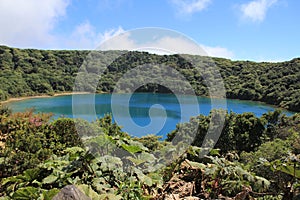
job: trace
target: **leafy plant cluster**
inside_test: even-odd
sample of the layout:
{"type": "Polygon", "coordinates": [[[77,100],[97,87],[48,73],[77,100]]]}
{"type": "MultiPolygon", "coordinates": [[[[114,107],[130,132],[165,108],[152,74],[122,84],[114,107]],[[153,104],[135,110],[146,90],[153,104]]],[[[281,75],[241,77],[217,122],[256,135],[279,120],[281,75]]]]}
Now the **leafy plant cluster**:
{"type": "MultiPolygon", "coordinates": [[[[251,190],[255,187],[248,188],[244,188],[248,195],[252,194],[255,197],[270,195],[274,197],[276,196],[280,199],[293,199],[299,192],[300,154],[299,155],[300,123],[300,117],[299,113],[289,117],[282,115],[280,111],[276,110],[277,111],[265,113],[259,118],[250,113],[237,114],[235,113],[228,113],[220,137],[216,143],[215,148],[219,149],[218,153],[228,161],[237,163],[241,165],[243,169],[258,176],[263,177],[269,181],[264,183],[268,185],[268,189],[263,193],[251,190]]],[[[193,148],[201,147],[204,141],[204,137],[208,129],[210,121],[213,127],[215,122],[211,117],[212,113],[208,116],[200,116],[193,118],[187,123],[177,125],[177,129],[169,134],[167,140],[171,141],[177,133],[178,134],[190,132],[191,124],[198,123],[198,131],[195,139],[193,143],[193,148]]],[[[189,154],[188,159],[203,163],[203,161],[193,154],[189,154]]],[[[249,184],[243,184],[241,185],[249,187],[249,184]]],[[[241,179],[245,176],[238,175],[241,179]]],[[[229,188],[235,188],[232,184],[229,188]]],[[[262,188],[266,185],[261,185],[262,188]]],[[[239,184],[233,183],[237,186],[239,184]]]]}
{"type": "MultiPolygon", "coordinates": [[[[151,135],[140,138],[132,138],[127,134],[121,131],[120,127],[113,123],[111,115],[106,116],[91,123],[81,120],[62,118],[52,121],[49,114],[35,114],[31,111],[20,113],[12,113],[3,107],[0,117],[0,136],[1,141],[0,160],[1,177],[0,190],[0,199],[51,199],[66,185],[74,185],[92,199],[168,199],[194,197],[206,199],[223,199],[227,198],[242,199],[292,199],[298,194],[300,173],[299,159],[300,145],[300,118],[299,113],[289,118],[277,111],[268,113],[259,118],[249,113],[240,114],[228,113],[226,117],[226,122],[216,149],[211,150],[207,156],[200,156],[204,149],[200,147],[202,135],[210,120],[210,116],[199,116],[188,123],[177,125],[182,126],[184,131],[189,131],[189,123],[198,123],[199,131],[193,145],[186,149],[181,156],[169,163],[166,167],[160,166],[158,160],[162,157],[176,151],[169,141],[160,141],[158,136],[151,135]],[[160,154],[156,158],[157,152],[166,152],[160,154]]],[[[176,129],[169,137],[173,136],[179,134],[176,129]]]]}
{"type": "MultiPolygon", "coordinates": [[[[159,84],[155,84],[166,78],[165,74],[171,75],[165,81],[173,82],[172,75],[178,82],[177,76],[173,74],[167,66],[179,72],[191,85],[196,94],[205,96],[209,95],[207,84],[215,85],[220,85],[221,79],[224,80],[227,98],[260,101],[275,105],[295,111],[300,111],[300,59],[294,59],[290,61],[276,63],[241,61],[232,61],[227,59],[185,55],[171,55],[167,56],[156,55],[143,52],[109,51],[91,51],[42,50],[26,49],[19,49],[0,46],[0,100],[4,100],[11,97],[26,96],[38,94],[53,94],[57,92],[72,91],[74,86],[74,81],[76,76],[78,77],[76,89],[80,91],[94,91],[95,88],[98,92],[112,92],[119,79],[128,71],[138,66],[151,65],[151,71],[144,70],[140,70],[139,74],[133,74],[127,78],[121,85],[125,89],[121,92],[127,92],[126,88],[130,88],[139,83],[145,81],[146,76],[155,83],[145,84],[137,90],[140,92],[151,92],[170,93],[170,90],[159,84]],[[214,66],[220,71],[221,76],[216,75],[214,66]],[[93,84],[99,81],[98,87],[94,88],[93,84]],[[98,74],[102,74],[101,78],[98,74]]],[[[177,92],[187,93],[187,89],[186,81],[177,84],[177,92]]]]}
{"type": "MultiPolygon", "coordinates": [[[[148,149],[140,142],[132,140],[127,134],[120,131],[120,127],[113,123],[110,114],[92,124],[85,121],[61,118],[54,121],[50,121],[50,116],[46,114],[35,114],[31,111],[23,113],[18,113],[12,114],[8,112],[1,116],[1,138],[2,142],[0,154],[0,166],[1,172],[0,199],[52,199],[59,191],[63,187],[70,184],[75,185],[93,199],[141,199],[153,193],[152,187],[162,184],[162,177],[150,172],[145,175],[140,169],[133,166],[125,169],[125,165],[123,160],[116,155],[119,153],[114,151],[119,150],[131,157],[132,163],[136,162],[140,165],[147,161],[148,163],[151,155],[147,153],[148,149]],[[78,129],[87,138],[82,140],[80,136],[76,133],[78,129]],[[137,157],[133,157],[136,152],[142,153],[137,157]],[[89,146],[89,150],[84,148],[83,144],[89,146]]],[[[128,163],[131,159],[126,159],[128,163]]]]}
{"type": "Polygon", "coordinates": [[[192,117],[189,122],[180,124],[177,125],[175,130],[174,130],[167,135],[167,141],[172,141],[175,136],[179,134],[185,134],[193,131],[194,127],[196,127],[197,131],[195,138],[192,145],[201,147],[204,143],[204,139],[208,131],[210,126],[215,127],[222,126],[220,137],[216,137],[217,141],[215,147],[220,149],[222,153],[226,153],[233,150],[239,153],[243,151],[249,152],[257,149],[261,145],[266,142],[271,141],[283,134],[278,131],[278,127],[285,127],[289,125],[290,119],[286,116],[281,114],[281,110],[276,110],[276,111],[263,114],[262,117],[256,117],[253,113],[249,112],[239,114],[232,112],[226,114],[225,119],[223,124],[220,124],[218,115],[221,115],[217,112],[211,112],[209,116],[200,115],[196,117],[192,117]]]}

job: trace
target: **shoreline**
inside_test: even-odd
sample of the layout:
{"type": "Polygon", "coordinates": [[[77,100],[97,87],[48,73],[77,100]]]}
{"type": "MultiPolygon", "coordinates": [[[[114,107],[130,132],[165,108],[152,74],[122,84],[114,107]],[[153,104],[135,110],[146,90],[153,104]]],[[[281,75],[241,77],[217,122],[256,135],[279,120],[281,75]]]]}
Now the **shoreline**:
{"type": "Polygon", "coordinates": [[[60,93],[55,93],[52,95],[43,94],[31,96],[17,97],[10,98],[4,101],[0,101],[0,105],[3,104],[5,104],[13,102],[25,100],[29,99],[40,98],[47,98],[59,96],[64,96],[76,94],[93,94],[89,92],[62,92],[60,93]]]}

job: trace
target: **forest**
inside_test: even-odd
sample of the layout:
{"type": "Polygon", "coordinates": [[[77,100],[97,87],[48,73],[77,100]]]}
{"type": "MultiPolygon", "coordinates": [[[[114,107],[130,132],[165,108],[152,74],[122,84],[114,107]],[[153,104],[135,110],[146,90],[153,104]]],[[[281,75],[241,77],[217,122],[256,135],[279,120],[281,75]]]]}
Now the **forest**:
{"type": "MultiPolygon", "coordinates": [[[[111,113],[92,122],[79,119],[61,118],[53,119],[51,113],[35,113],[33,109],[14,114],[5,104],[0,105],[0,200],[21,199],[51,200],[66,186],[73,185],[91,199],[131,199],[166,200],[189,199],[260,200],[291,200],[300,199],[300,113],[287,117],[280,109],[265,113],[259,117],[250,112],[239,114],[225,110],[225,118],[219,139],[210,138],[207,144],[216,143],[212,149],[204,145],[206,135],[210,127],[219,128],[220,117],[224,110],[212,110],[208,116],[202,115],[193,117],[187,122],[178,124],[174,130],[168,134],[166,141],[155,135],[148,135],[138,138],[130,136],[114,122],[111,113]],[[187,147],[185,141],[195,131],[195,136],[187,147]],[[173,154],[182,150],[180,155],[173,154]]],[[[168,69],[159,69],[162,64],[175,69],[187,79],[197,95],[209,96],[207,81],[211,81],[217,85],[223,80],[227,98],[260,101],[296,112],[300,111],[300,59],[296,58],[290,61],[274,63],[243,61],[233,61],[221,58],[213,58],[190,55],[157,55],[144,52],[105,51],[45,50],[21,49],[0,46],[0,101],[15,97],[29,96],[73,91],[76,77],[80,78],[76,89],[80,91],[113,92],[116,84],[123,74],[138,66],[154,64],[154,74],[168,69]],[[220,77],[214,73],[215,66],[220,72],[220,77]],[[91,84],[99,79],[96,88],[91,84]],[[199,70],[194,66],[206,66],[199,70]],[[85,77],[84,72],[89,72],[89,76],[85,77]]],[[[158,84],[148,84],[138,88],[137,92],[148,92],[167,93],[172,91],[158,84]]],[[[129,77],[124,85],[130,87],[140,80],[135,77],[129,77]]],[[[178,84],[178,91],[185,93],[185,84],[178,84]]]]}
{"type": "MultiPolygon", "coordinates": [[[[12,97],[29,96],[43,94],[51,95],[55,93],[73,91],[74,85],[75,77],[83,73],[84,71],[89,73],[89,77],[84,79],[84,86],[79,90],[89,91],[93,91],[92,80],[98,80],[98,85],[95,90],[98,92],[112,92],[116,83],[124,73],[138,66],[148,64],[163,64],[175,69],[186,78],[191,85],[196,95],[203,96],[209,96],[209,92],[204,77],[209,80],[213,78],[214,83],[224,82],[227,98],[246,100],[260,101],[293,111],[300,111],[300,58],[296,58],[290,61],[274,63],[243,61],[233,61],[221,58],[211,58],[198,56],[184,55],[157,55],[144,52],[102,51],[50,50],[42,50],[10,48],[5,46],[0,46],[0,102],[12,97]],[[213,72],[214,65],[218,71],[219,70],[221,77],[215,76],[213,72]],[[197,70],[195,66],[202,65],[202,70],[197,70]]],[[[169,92],[165,88],[155,84],[149,84],[138,89],[142,92],[160,92],[164,93],[169,92]]],[[[137,81],[136,77],[133,77],[124,84],[132,85],[137,81]]],[[[163,70],[161,67],[157,70],[163,70]]]]}

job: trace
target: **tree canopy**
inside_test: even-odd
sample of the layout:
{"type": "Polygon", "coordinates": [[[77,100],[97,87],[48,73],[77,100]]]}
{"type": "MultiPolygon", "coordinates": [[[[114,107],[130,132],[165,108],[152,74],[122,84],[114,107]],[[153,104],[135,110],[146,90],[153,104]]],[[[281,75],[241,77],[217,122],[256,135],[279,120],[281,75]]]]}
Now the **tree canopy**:
{"type": "MultiPolygon", "coordinates": [[[[64,92],[73,90],[75,77],[82,72],[79,68],[89,72],[90,76],[84,79],[85,87],[92,88],[91,83],[93,79],[99,78],[99,70],[104,69],[96,90],[99,92],[112,92],[117,81],[129,70],[141,65],[154,63],[163,64],[175,69],[189,81],[196,95],[209,96],[209,91],[203,77],[211,77],[215,79],[213,83],[217,83],[223,79],[226,91],[226,97],[235,99],[261,101],[294,111],[300,111],[300,57],[290,61],[274,63],[242,61],[233,61],[221,58],[212,58],[188,55],[157,55],[144,52],[106,51],[53,50],[18,49],[4,46],[0,46],[0,101],[12,97],[27,96],[39,94],[52,94],[56,92],[64,92]],[[210,66],[216,66],[222,77],[214,77],[213,71],[210,66]],[[201,71],[195,69],[194,65],[201,65],[204,63],[206,68],[201,71]],[[83,61],[89,61],[94,58],[92,65],[83,61]],[[109,61],[116,56],[116,59],[111,62],[109,61]]],[[[158,92],[165,93],[170,91],[158,84],[149,84],[141,87],[138,91],[145,92],[158,92]]],[[[132,85],[138,81],[137,77],[133,77],[123,84],[132,85]]],[[[168,70],[168,68],[163,69],[157,66],[157,70],[168,70]]],[[[181,84],[177,84],[182,88],[181,84]]]]}

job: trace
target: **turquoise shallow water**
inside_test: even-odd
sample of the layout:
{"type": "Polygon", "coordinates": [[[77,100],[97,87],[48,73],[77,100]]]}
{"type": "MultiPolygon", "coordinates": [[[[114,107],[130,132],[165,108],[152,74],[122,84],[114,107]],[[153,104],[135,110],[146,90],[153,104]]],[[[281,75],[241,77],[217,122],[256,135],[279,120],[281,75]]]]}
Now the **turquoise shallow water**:
{"type": "MultiPolygon", "coordinates": [[[[112,104],[113,106],[113,117],[116,122],[123,127],[122,129],[132,135],[139,137],[148,134],[154,134],[161,135],[165,138],[166,134],[175,129],[177,123],[187,121],[193,116],[200,114],[208,115],[212,108],[221,108],[238,113],[253,112],[256,116],[260,116],[264,113],[274,110],[276,108],[262,103],[250,101],[228,100],[225,102],[216,99],[212,100],[204,97],[186,96],[176,96],[172,94],[135,93],[131,97],[127,94],[120,94],[113,96],[113,105],[112,103],[112,94],[99,94],[93,95],[89,94],[79,95],[74,95],[73,99],[71,95],[44,98],[36,98],[10,103],[9,106],[15,112],[23,111],[29,108],[35,108],[35,112],[52,112],[55,118],[63,116],[73,118],[73,111],[76,111],[75,117],[79,117],[91,121],[95,120],[95,118],[104,116],[104,114],[112,112],[112,104]],[[97,116],[93,115],[94,110],[97,116]],[[73,103],[73,110],[72,109],[72,101],[73,103]]],[[[282,111],[288,115],[292,115],[292,112],[282,111]]]]}

